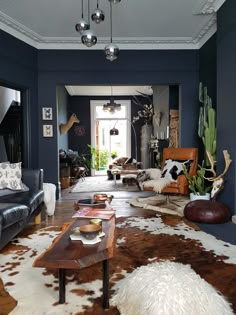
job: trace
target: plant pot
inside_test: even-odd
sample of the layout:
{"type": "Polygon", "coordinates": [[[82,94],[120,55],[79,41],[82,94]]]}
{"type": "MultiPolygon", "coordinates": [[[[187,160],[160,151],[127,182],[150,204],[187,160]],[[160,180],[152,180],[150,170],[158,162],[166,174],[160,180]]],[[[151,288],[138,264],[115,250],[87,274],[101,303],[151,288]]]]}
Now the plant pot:
{"type": "Polygon", "coordinates": [[[205,195],[199,195],[192,193],[190,193],[190,201],[201,200],[210,200],[210,193],[206,193],[205,195]]]}

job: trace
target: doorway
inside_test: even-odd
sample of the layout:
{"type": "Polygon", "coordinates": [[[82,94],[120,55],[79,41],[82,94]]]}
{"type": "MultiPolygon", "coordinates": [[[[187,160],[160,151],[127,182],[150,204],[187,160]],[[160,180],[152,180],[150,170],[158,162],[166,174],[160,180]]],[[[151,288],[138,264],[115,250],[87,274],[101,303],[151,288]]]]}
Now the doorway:
{"type": "Polygon", "coordinates": [[[130,116],[131,104],[130,100],[118,100],[121,105],[121,109],[113,113],[107,112],[103,110],[103,105],[109,101],[105,100],[101,101],[98,101],[90,101],[91,115],[91,145],[94,151],[92,175],[104,175],[107,173],[108,165],[111,164],[114,158],[123,156],[126,157],[130,156],[131,148],[131,144],[130,137],[131,131],[130,124],[127,122],[130,121],[130,116]],[[110,135],[110,129],[115,128],[119,131],[119,135],[110,135]]]}

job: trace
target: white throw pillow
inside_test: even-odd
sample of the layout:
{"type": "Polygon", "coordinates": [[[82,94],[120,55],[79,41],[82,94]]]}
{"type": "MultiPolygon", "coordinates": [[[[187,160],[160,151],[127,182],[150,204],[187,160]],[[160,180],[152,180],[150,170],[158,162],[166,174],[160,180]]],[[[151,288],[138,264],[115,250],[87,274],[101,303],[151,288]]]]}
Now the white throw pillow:
{"type": "Polygon", "coordinates": [[[4,189],[7,188],[13,190],[22,190],[23,188],[23,184],[21,179],[22,177],[21,162],[17,163],[16,163],[2,162],[4,163],[0,163],[0,189],[4,189]]]}

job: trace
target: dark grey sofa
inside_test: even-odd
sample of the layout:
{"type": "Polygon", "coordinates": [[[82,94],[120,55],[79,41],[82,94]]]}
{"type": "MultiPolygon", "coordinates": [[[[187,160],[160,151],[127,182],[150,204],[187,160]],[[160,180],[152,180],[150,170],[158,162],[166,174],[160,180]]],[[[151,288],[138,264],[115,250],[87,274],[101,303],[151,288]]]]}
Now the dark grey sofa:
{"type": "Polygon", "coordinates": [[[9,191],[5,194],[0,196],[0,250],[13,238],[36,216],[40,213],[44,204],[43,181],[43,170],[37,169],[22,169],[22,181],[29,189],[28,191],[16,192],[9,192],[9,191]]]}

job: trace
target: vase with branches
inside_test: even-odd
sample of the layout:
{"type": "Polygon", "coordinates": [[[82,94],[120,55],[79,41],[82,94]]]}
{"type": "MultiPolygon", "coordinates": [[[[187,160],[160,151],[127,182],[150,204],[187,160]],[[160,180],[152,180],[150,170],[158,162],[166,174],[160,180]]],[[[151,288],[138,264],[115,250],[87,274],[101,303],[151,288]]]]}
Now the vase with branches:
{"type": "Polygon", "coordinates": [[[134,103],[140,107],[143,108],[138,111],[136,116],[133,117],[132,122],[133,123],[135,123],[140,120],[143,120],[145,124],[152,124],[152,120],[154,113],[154,108],[152,100],[150,96],[146,94],[142,93],[138,91],[138,93],[139,93],[146,98],[147,102],[147,104],[142,104],[138,97],[134,96],[134,103]]]}

